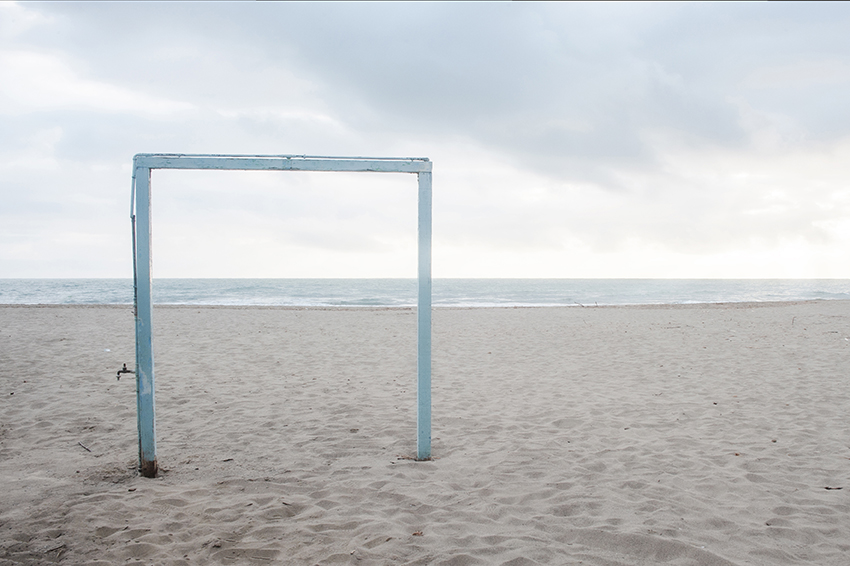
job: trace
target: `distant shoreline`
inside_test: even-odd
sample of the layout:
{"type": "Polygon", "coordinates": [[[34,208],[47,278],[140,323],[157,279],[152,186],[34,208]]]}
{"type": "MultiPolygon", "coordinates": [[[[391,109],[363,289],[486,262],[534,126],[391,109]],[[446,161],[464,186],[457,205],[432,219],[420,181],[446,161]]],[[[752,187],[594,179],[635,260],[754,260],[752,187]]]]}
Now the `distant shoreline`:
{"type": "MultiPolygon", "coordinates": [[[[551,279],[433,279],[431,289],[431,300],[435,308],[460,307],[517,307],[680,304],[753,303],[850,299],[850,280],[721,280],[551,279]]],[[[418,285],[416,279],[162,279],[153,281],[153,302],[159,305],[219,305],[354,308],[385,307],[413,307],[417,305],[418,285]]],[[[96,279],[16,280],[0,279],[0,304],[133,304],[133,285],[130,279],[96,279]]]]}
{"type": "MultiPolygon", "coordinates": [[[[432,305],[432,309],[446,310],[515,309],[568,309],[581,308],[606,309],[610,308],[643,309],[660,309],[667,308],[678,309],[701,308],[760,308],[822,303],[839,303],[850,302],[850,299],[809,299],[811,300],[719,302],[695,303],[657,303],[635,304],[565,304],[543,305],[490,305],[474,306],[432,305]]],[[[163,303],[165,304],[154,304],[154,309],[200,309],[269,310],[364,311],[393,311],[416,310],[416,306],[339,305],[341,306],[261,305],[192,304],[163,303]]],[[[133,308],[133,303],[87,303],[83,304],[73,303],[0,303],[1,308],[133,308]]]]}

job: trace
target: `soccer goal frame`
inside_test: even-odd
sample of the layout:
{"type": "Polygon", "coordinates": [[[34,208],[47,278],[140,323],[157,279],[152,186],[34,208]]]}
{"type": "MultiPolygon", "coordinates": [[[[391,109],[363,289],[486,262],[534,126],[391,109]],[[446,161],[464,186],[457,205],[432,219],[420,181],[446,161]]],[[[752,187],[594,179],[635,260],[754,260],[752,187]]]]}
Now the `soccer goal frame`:
{"type": "Polygon", "coordinates": [[[164,154],[142,154],[134,155],[131,203],[131,217],[133,237],[135,334],[136,338],[136,378],[140,473],[146,477],[155,477],[158,469],[156,452],[154,359],[152,341],[151,171],[155,169],[294,171],[360,172],[412,173],[418,176],[418,283],[417,318],[417,460],[426,460],[431,458],[431,313],[432,163],[428,158],[396,158],[332,157],[285,155],[267,156],[164,154]]]}

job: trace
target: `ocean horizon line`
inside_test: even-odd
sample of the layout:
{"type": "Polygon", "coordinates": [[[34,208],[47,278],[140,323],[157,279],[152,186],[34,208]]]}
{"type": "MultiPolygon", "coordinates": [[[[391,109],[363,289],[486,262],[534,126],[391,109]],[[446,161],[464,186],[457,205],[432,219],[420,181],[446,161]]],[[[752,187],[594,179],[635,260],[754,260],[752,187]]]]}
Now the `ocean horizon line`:
{"type": "MultiPolygon", "coordinates": [[[[628,305],[769,302],[850,299],[850,279],[599,279],[581,278],[433,278],[432,283],[432,306],[482,307],[511,306],[628,305]]],[[[195,305],[359,307],[403,307],[416,305],[418,287],[416,278],[159,278],[152,281],[154,304],[195,305]]],[[[21,278],[17,279],[0,279],[0,304],[133,304],[133,278],[21,278]]]]}
{"type": "MultiPolygon", "coordinates": [[[[836,277],[432,277],[431,280],[619,280],[629,281],[633,280],[644,281],[748,281],[850,281],[850,278],[836,277]]],[[[417,280],[417,277],[154,277],[153,280],[417,280]]],[[[133,280],[133,277],[0,277],[0,281],[10,280],[133,280]]]]}

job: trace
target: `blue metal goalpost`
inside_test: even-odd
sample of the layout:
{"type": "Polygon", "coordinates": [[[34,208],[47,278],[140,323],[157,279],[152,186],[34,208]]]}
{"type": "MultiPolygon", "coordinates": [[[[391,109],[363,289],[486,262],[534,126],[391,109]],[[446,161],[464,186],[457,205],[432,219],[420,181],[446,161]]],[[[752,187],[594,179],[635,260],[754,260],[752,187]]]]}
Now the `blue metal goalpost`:
{"type": "Polygon", "coordinates": [[[136,340],[136,378],[140,473],[146,477],[155,477],[157,473],[155,414],[154,362],[152,345],[151,248],[151,170],[157,169],[310,171],[414,173],[418,176],[418,288],[417,311],[417,460],[428,460],[431,455],[431,255],[432,229],[432,164],[428,158],[354,158],[287,155],[269,156],[158,154],[136,154],[133,161],[133,178],[131,202],[131,218],[133,230],[134,274],[134,305],[136,340]]]}

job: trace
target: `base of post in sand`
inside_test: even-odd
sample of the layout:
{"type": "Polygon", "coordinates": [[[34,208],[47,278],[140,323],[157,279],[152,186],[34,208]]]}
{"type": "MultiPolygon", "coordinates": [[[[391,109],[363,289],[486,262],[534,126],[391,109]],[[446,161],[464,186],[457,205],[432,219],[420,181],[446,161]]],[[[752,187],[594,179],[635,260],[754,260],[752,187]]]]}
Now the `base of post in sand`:
{"type": "Polygon", "coordinates": [[[158,470],[157,460],[153,459],[152,461],[141,461],[139,469],[140,475],[147,478],[155,478],[157,474],[158,470]]]}

